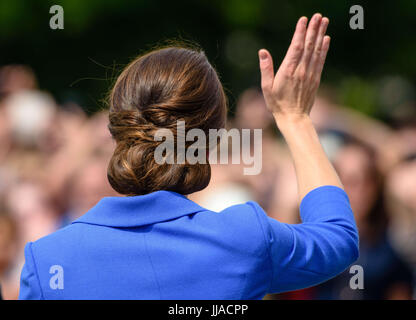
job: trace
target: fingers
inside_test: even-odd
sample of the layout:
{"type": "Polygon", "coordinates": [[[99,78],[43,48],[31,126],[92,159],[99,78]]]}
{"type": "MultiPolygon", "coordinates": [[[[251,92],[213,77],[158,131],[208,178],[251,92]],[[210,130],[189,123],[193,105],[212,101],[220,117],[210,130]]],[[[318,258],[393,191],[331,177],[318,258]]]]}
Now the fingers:
{"type": "Polygon", "coordinates": [[[315,47],[316,41],[322,18],[322,14],[316,13],[312,18],[308,26],[305,38],[305,42],[304,47],[303,54],[300,62],[298,68],[300,68],[302,73],[305,73],[308,68],[311,57],[315,47]]]}
{"type": "MultiPolygon", "coordinates": [[[[308,26],[306,17],[302,17],[298,20],[294,34],[289,48],[276,77],[282,72],[287,75],[292,75],[296,72],[300,77],[309,76],[320,78],[329,47],[330,37],[325,35],[329,21],[325,16],[323,19],[321,14],[317,13],[311,19],[308,26]]],[[[270,92],[273,87],[274,79],[275,78],[272,58],[269,52],[262,48],[259,53],[261,76],[261,85],[265,96],[270,92]]]]}
{"type": "Polygon", "coordinates": [[[316,68],[316,66],[319,62],[321,57],[321,53],[323,42],[324,37],[326,32],[329,21],[329,19],[325,17],[323,18],[322,18],[317,36],[314,49],[312,53],[312,55],[308,68],[308,72],[315,72],[316,68]]]}
{"type": "Polygon", "coordinates": [[[291,74],[293,73],[298,65],[303,53],[306,32],[307,20],[309,20],[305,17],[301,17],[298,21],[296,27],[292,40],[286,55],[281,65],[286,68],[288,73],[291,74]]]}
{"type": "Polygon", "coordinates": [[[323,39],[322,46],[320,53],[319,59],[316,65],[315,74],[319,81],[321,76],[321,75],[326,58],[330,43],[330,37],[326,35],[323,39]]]}
{"type": "Polygon", "coordinates": [[[261,85],[262,89],[265,94],[271,90],[273,86],[274,76],[273,62],[270,54],[267,50],[263,49],[259,50],[259,60],[261,75],[261,85]]]}

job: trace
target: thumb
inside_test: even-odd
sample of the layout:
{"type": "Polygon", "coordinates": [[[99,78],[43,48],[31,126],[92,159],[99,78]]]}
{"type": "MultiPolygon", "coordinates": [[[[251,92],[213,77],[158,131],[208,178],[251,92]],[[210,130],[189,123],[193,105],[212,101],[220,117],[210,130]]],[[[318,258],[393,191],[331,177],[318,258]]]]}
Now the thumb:
{"type": "Polygon", "coordinates": [[[269,52],[265,49],[262,49],[258,51],[259,56],[259,60],[261,75],[261,86],[264,94],[265,94],[271,90],[273,85],[274,77],[273,63],[272,58],[269,52]]]}

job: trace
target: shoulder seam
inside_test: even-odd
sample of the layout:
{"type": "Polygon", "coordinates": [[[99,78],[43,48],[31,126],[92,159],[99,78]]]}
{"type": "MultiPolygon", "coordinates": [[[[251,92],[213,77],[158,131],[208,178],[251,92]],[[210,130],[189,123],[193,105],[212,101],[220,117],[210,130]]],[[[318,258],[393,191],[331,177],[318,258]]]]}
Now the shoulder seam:
{"type": "Polygon", "coordinates": [[[146,234],[144,232],[143,237],[146,254],[149,260],[153,273],[158,290],[160,299],[162,299],[162,293],[160,285],[156,271],[154,267],[153,261],[150,255],[147,242],[146,234]]]}
{"type": "Polygon", "coordinates": [[[45,300],[45,298],[42,289],[38,273],[38,271],[36,263],[32,249],[32,246],[33,242],[30,242],[28,248],[30,252],[29,252],[31,257],[34,268],[34,272],[38,283],[39,289],[41,295],[41,299],[44,300],[45,300]]]}
{"type": "Polygon", "coordinates": [[[250,201],[246,203],[248,204],[252,207],[254,211],[258,222],[262,231],[265,243],[266,243],[269,261],[269,262],[271,269],[271,275],[272,275],[268,289],[266,293],[266,294],[269,293],[272,286],[272,284],[274,277],[274,270],[272,256],[269,242],[266,234],[262,224],[260,220],[259,213],[257,209],[251,201],[250,201]]]}

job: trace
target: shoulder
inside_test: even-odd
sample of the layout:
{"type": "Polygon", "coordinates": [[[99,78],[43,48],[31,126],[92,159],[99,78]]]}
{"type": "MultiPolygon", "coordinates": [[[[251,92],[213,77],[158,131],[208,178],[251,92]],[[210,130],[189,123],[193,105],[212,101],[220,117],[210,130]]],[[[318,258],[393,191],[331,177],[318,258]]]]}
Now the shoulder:
{"type": "Polygon", "coordinates": [[[267,220],[267,215],[260,205],[253,201],[250,201],[243,204],[236,205],[229,207],[224,210],[220,212],[220,214],[223,220],[226,221],[229,226],[233,226],[240,230],[238,231],[246,231],[248,235],[252,235],[254,233],[264,236],[266,236],[267,220]]]}
{"type": "Polygon", "coordinates": [[[34,246],[41,245],[63,242],[64,241],[69,237],[73,236],[73,235],[78,233],[82,230],[79,229],[80,224],[70,224],[66,226],[59,229],[54,232],[42,237],[35,241],[33,243],[34,246]]]}
{"type": "Polygon", "coordinates": [[[247,253],[252,252],[257,254],[261,252],[264,254],[268,249],[268,235],[267,216],[263,209],[256,202],[250,201],[245,203],[231,206],[219,212],[206,211],[196,214],[192,219],[197,221],[198,227],[205,229],[214,230],[217,238],[230,244],[234,244],[240,247],[244,247],[247,253]]]}
{"type": "Polygon", "coordinates": [[[25,263],[21,272],[20,282],[19,299],[45,299],[44,292],[47,288],[45,285],[48,281],[44,281],[50,274],[51,268],[54,267],[54,263],[49,263],[56,258],[60,259],[68,252],[67,248],[71,246],[73,235],[77,232],[79,228],[73,225],[70,225],[57,231],[36,241],[27,243],[24,249],[25,263]]]}
{"type": "Polygon", "coordinates": [[[58,257],[62,255],[70,253],[72,251],[76,251],[84,243],[87,238],[95,238],[93,226],[86,224],[77,223],[75,224],[71,224],[56,231],[35,241],[30,244],[31,250],[35,260],[48,260],[52,257],[58,257]]]}

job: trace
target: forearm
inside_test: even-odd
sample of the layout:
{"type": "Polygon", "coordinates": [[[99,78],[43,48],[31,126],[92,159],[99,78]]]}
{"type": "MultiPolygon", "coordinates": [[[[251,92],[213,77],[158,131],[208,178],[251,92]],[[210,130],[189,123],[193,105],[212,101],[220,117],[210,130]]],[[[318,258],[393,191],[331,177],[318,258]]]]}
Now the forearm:
{"type": "Polygon", "coordinates": [[[326,185],[331,185],[343,188],[339,178],[336,172],[325,153],[321,145],[316,131],[308,115],[302,116],[293,116],[289,117],[275,116],[276,124],[283,135],[289,147],[294,163],[297,178],[299,197],[300,201],[310,191],[318,187],[326,185]]]}
{"type": "Polygon", "coordinates": [[[298,20],[295,32],[287,53],[278,71],[274,74],[272,57],[268,51],[263,49],[259,51],[260,70],[262,75],[261,84],[267,106],[274,116],[278,127],[286,140],[292,155],[296,171],[299,195],[301,200],[311,190],[324,185],[331,185],[342,188],[339,178],[327,157],[321,145],[317,134],[309,116],[320,80],[323,67],[329,47],[330,37],[325,34],[329,20],[320,14],[315,14],[307,27],[307,18],[303,17],[298,20]]]}

